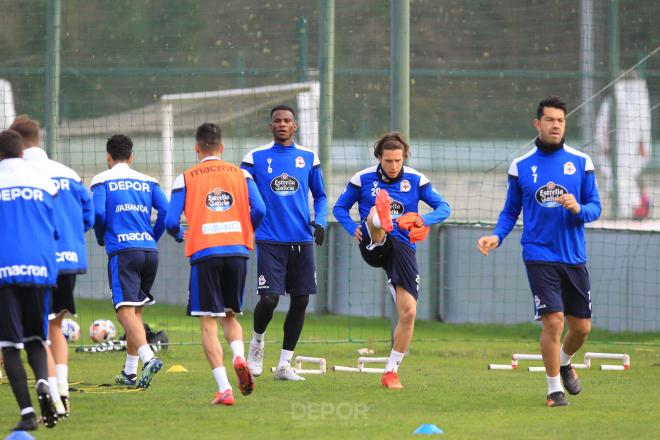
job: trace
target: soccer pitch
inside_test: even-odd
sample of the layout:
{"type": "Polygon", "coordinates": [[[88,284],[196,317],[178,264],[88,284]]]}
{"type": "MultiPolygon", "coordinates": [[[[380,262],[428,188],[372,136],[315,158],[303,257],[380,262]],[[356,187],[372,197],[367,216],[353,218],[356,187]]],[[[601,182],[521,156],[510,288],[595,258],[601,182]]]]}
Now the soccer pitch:
{"type": "MultiPolygon", "coordinates": [[[[123,367],[125,352],[103,353],[70,353],[70,384],[86,392],[71,394],[72,417],[59,423],[54,429],[38,428],[36,438],[89,439],[91,435],[107,438],[173,439],[180,438],[408,438],[422,424],[431,423],[440,427],[449,438],[655,438],[660,430],[660,379],[660,333],[621,334],[596,330],[576,359],[581,359],[584,351],[629,353],[632,359],[632,370],[624,372],[591,370],[578,370],[583,382],[583,392],[577,396],[568,396],[570,407],[548,409],[545,405],[546,382],[543,373],[528,373],[524,363],[517,371],[487,371],[487,363],[508,363],[513,352],[538,353],[538,327],[530,324],[511,326],[472,325],[451,325],[434,322],[418,322],[412,347],[400,370],[404,390],[387,390],[380,386],[378,374],[343,373],[330,371],[325,375],[309,375],[305,382],[276,382],[268,371],[258,379],[254,393],[248,397],[240,395],[233,373],[229,376],[236,394],[236,404],[231,407],[209,405],[216,387],[200,345],[173,345],[161,355],[166,367],[144,391],[89,386],[112,383],[114,375],[123,367]],[[167,373],[166,369],[176,364],[184,365],[188,373],[167,373]]],[[[364,342],[327,343],[309,342],[306,334],[337,333],[336,327],[346,325],[346,317],[309,315],[296,355],[325,357],[329,365],[355,365],[364,342]]],[[[7,431],[18,419],[17,407],[6,379],[0,379],[0,429],[7,431]]],[[[279,355],[282,316],[276,316],[269,329],[265,366],[274,366],[279,355]]],[[[184,312],[184,308],[158,305],[145,312],[146,321],[159,329],[158,321],[177,321],[184,312]]],[[[105,302],[79,301],[79,321],[85,333],[87,323],[111,309],[105,302]]],[[[389,320],[353,319],[352,326],[389,328],[389,320]]],[[[167,330],[171,342],[191,341],[191,329],[167,330]]],[[[375,356],[385,356],[390,351],[388,342],[374,342],[375,356]]],[[[241,318],[247,337],[251,326],[251,315],[241,318]]]]}

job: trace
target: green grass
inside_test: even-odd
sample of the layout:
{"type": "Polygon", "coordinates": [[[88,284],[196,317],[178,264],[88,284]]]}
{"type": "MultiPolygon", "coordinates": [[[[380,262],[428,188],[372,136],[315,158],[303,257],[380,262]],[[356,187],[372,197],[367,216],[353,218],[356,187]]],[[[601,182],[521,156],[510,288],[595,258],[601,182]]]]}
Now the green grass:
{"type": "MultiPolygon", "coordinates": [[[[242,397],[234,385],[237,401],[234,407],[209,406],[216,387],[200,346],[189,343],[198,341],[196,319],[182,317],[183,308],[158,305],[144,313],[147,321],[157,330],[167,325],[170,341],[187,343],[170,347],[162,356],[167,368],[175,364],[185,365],[189,373],[159,373],[147,391],[120,393],[85,393],[72,395],[73,416],[52,430],[39,428],[38,438],[89,439],[92,434],[107,438],[164,439],[187,438],[414,438],[411,433],[422,423],[434,423],[443,429],[447,438],[657,438],[660,431],[660,367],[652,365],[660,363],[660,334],[622,334],[595,330],[585,349],[589,351],[624,352],[631,354],[633,368],[627,372],[580,371],[584,391],[578,396],[569,396],[570,407],[551,409],[544,406],[546,384],[543,373],[529,373],[523,368],[518,371],[488,371],[486,367],[490,362],[507,363],[513,352],[538,353],[538,327],[530,324],[513,326],[465,325],[420,322],[416,330],[416,340],[399,370],[405,389],[401,391],[386,390],[379,386],[379,375],[328,372],[326,376],[308,376],[306,382],[290,383],[275,382],[268,372],[258,379],[255,392],[250,397],[242,397]]],[[[349,322],[352,335],[363,335],[380,341],[372,342],[377,356],[386,356],[389,352],[388,335],[389,321],[310,315],[296,354],[325,357],[330,365],[354,365],[364,342],[318,343],[347,334],[349,322]]],[[[70,380],[88,383],[109,383],[123,365],[124,353],[85,354],[72,352],[70,356],[70,380]]],[[[8,429],[18,418],[16,405],[9,387],[3,384],[0,388],[0,429],[8,429]]],[[[112,310],[106,302],[81,301],[78,321],[86,326],[95,318],[112,316],[112,310]]],[[[282,316],[276,316],[268,332],[270,340],[266,348],[266,366],[275,365],[279,355],[279,344],[273,340],[281,337],[282,316]]],[[[245,328],[250,329],[251,315],[241,317],[245,328]]]]}

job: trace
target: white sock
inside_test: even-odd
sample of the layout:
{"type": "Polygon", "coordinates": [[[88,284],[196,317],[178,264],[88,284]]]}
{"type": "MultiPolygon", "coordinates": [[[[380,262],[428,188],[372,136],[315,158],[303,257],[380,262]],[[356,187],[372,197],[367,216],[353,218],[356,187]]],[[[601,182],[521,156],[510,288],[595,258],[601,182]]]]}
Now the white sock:
{"type": "Polygon", "coordinates": [[[380,229],[382,228],[381,223],[379,217],[377,213],[376,212],[372,218],[372,222],[375,228],[380,229]]]}
{"type": "Polygon", "coordinates": [[[212,370],[213,375],[218,385],[219,391],[222,392],[226,391],[228,389],[232,389],[228,379],[225,367],[218,367],[212,370]]]}
{"type": "Polygon", "coordinates": [[[554,376],[556,377],[551,377],[546,375],[548,386],[548,392],[547,394],[549,395],[555,392],[563,392],[564,390],[561,383],[560,376],[560,375],[554,376]]]}
{"type": "Polygon", "coordinates": [[[21,409],[20,414],[22,416],[31,413],[35,413],[35,411],[33,407],[29,406],[28,407],[21,409]]]}
{"type": "Polygon", "coordinates": [[[263,345],[264,338],[265,336],[265,332],[260,334],[256,332],[253,331],[253,334],[251,343],[255,344],[256,345],[263,345]]]}
{"type": "Polygon", "coordinates": [[[139,356],[131,355],[127,354],[125,362],[124,372],[129,376],[132,375],[136,375],[137,373],[139,358],[139,356]]]}
{"type": "Polygon", "coordinates": [[[398,352],[392,349],[391,353],[386,366],[385,371],[390,371],[397,372],[400,364],[402,362],[403,358],[405,355],[405,353],[398,352]]]}
{"type": "Polygon", "coordinates": [[[145,364],[155,357],[153,352],[148,344],[146,344],[138,348],[138,355],[141,361],[145,364]]]}
{"type": "Polygon", "coordinates": [[[69,397],[68,370],[68,365],[64,364],[55,364],[58,387],[58,389],[61,396],[69,397]]]}
{"type": "Polygon", "coordinates": [[[230,346],[233,353],[233,360],[234,360],[238,357],[245,359],[244,358],[244,344],[242,340],[235,340],[230,343],[230,346]]]}
{"type": "Polygon", "coordinates": [[[48,377],[49,391],[51,398],[55,401],[61,400],[60,394],[58,388],[57,377],[48,377]]]}
{"type": "Polygon", "coordinates": [[[574,355],[569,355],[565,353],[562,345],[562,347],[560,351],[560,365],[563,366],[569,365],[573,356],[574,355]]]}
{"type": "Polygon", "coordinates": [[[278,368],[283,367],[289,367],[290,365],[291,360],[293,356],[294,351],[291,351],[282,349],[281,352],[280,359],[278,364],[278,368]]]}

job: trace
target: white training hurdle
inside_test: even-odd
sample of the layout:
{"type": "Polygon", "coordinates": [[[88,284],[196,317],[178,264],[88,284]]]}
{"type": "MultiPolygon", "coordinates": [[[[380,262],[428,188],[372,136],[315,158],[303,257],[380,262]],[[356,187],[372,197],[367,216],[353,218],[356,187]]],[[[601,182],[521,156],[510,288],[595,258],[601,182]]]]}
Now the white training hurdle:
{"type": "MultiPolygon", "coordinates": [[[[326,374],[327,370],[327,363],[325,358],[314,357],[300,356],[296,356],[295,363],[294,372],[301,375],[310,374],[326,374]],[[309,363],[318,364],[318,369],[303,369],[303,362],[309,363]]],[[[270,371],[274,372],[276,371],[276,367],[272,367],[270,371]]]]}
{"type": "Polygon", "coordinates": [[[334,371],[339,372],[346,372],[369,373],[374,373],[381,374],[385,372],[385,368],[366,367],[365,364],[385,363],[388,361],[388,357],[358,357],[357,367],[335,366],[333,368],[334,371]]]}
{"type": "MultiPolygon", "coordinates": [[[[573,363],[572,366],[578,369],[587,369],[591,368],[591,359],[614,359],[623,361],[623,365],[601,365],[601,370],[618,371],[622,371],[630,369],[630,356],[627,354],[605,353],[598,353],[586,352],[584,359],[584,363],[573,363]]],[[[488,370],[513,370],[517,369],[519,365],[519,361],[542,361],[542,355],[538,354],[524,354],[514,353],[510,364],[488,364],[488,370]]],[[[532,366],[528,367],[528,372],[545,372],[545,366],[532,366]]]]}

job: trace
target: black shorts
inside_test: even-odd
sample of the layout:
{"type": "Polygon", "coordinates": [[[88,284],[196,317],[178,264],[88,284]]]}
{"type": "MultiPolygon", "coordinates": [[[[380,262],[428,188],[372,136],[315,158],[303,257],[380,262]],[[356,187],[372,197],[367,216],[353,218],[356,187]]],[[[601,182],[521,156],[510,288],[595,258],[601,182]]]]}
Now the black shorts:
{"type": "Polygon", "coordinates": [[[108,274],[113,303],[116,310],[123,306],[133,306],[138,307],[146,304],[150,305],[156,304],[150,292],[156,276],[158,265],[158,252],[152,251],[133,250],[119,253],[110,257],[108,263],[108,274]]]}
{"type": "Polygon", "coordinates": [[[189,285],[189,297],[187,311],[188,316],[201,316],[224,317],[228,311],[236,313],[242,313],[242,303],[247,271],[247,257],[228,257],[216,256],[192,264],[189,285]]]}
{"type": "Polygon", "coordinates": [[[258,275],[257,294],[289,294],[293,296],[316,294],[317,288],[313,244],[292,245],[265,243],[257,243],[257,269],[258,275]]]}
{"type": "Polygon", "coordinates": [[[372,243],[366,224],[362,223],[362,240],[359,246],[362,257],[370,266],[384,269],[388,277],[388,284],[393,297],[396,301],[396,295],[395,290],[396,286],[400,286],[408,292],[417,300],[418,298],[420,277],[415,252],[411,247],[388,235],[387,234],[384,243],[372,243]]]}
{"type": "Polygon", "coordinates": [[[0,347],[13,347],[20,349],[24,347],[24,342],[38,340],[45,343],[48,335],[47,300],[48,296],[45,288],[9,286],[2,286],[0,290],[0,347]]]}
{"type": "Polygon", "coordinates": [[[543,314],[555,312],[563,312],[564,314],[586,319],[591,318],[592,312],[589,275],[585,265],[569,265],[557,263],[531,262],[525,262],[529,282],[533,297],[535,314],[535,319],[539,320],[543,314]]]}
{"type": "Polygon", "coordinates": [[[76,315],[76,311],[74,297],[74,290],[76,282],[76,274],[59,274],[57,280],[57,286],[51,290],[52,294],[52,300],[49,312],[48,319],[53,320],[59,316],[63,316],[67,314],[76,315]]]}

